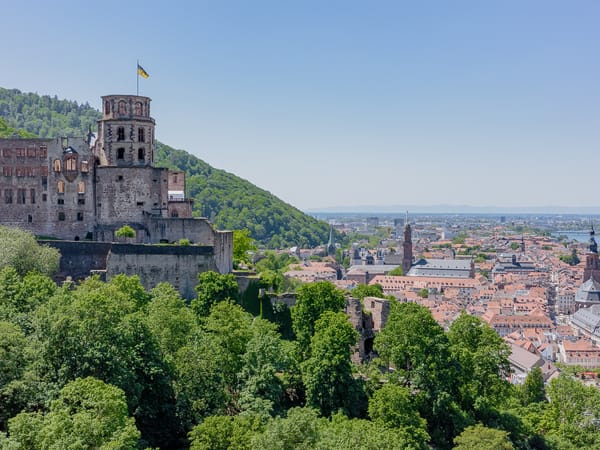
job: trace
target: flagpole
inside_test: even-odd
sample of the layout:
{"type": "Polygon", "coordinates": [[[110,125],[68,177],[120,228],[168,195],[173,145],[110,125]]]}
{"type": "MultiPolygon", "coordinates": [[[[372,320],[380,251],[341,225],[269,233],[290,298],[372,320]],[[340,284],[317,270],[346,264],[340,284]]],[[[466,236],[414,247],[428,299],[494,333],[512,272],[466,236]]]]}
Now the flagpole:
{"type": "Polygon", "coordinates": [[[137,60],[136,71],[136,96],[139,96],[139,69],[138,71],[139,65],[139,60],[137,60]]]}

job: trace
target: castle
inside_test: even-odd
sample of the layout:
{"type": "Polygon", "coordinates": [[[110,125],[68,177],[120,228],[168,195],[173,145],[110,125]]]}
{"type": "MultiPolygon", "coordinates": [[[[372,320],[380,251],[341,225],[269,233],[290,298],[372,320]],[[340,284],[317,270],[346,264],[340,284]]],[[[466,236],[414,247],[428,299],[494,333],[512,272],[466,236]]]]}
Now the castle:
{"type": "Polygon", "coordinates": [[[0,224],[22,228],[40,236],[76,241],[115,242],[115,232],[124,225],[129,225],[137,232],[134,242],[140,244],[173,243],[185,238],[191,243],[213,248],[214,260],[210,264],[223,274],[232,271],[232,232],[216,231],[206,218],[192,218],[192,200],[185,197],[185,173],[154,166],[155,139],[155,121],[150,115],[150,98],[136,95],[109,95],[102,97],[102,116],[98,121],[97,139],[90,131],[87,139],[80,138],[30,139],[24,138],[0,139],[0,224]]]}

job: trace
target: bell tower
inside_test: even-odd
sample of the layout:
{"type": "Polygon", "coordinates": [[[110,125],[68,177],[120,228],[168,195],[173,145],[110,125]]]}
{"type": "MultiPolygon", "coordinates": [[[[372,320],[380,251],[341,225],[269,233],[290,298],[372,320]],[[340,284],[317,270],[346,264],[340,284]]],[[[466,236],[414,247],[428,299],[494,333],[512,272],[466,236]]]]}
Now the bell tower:
{"type": "Polygon", "coordinates": [[[150,116],[150,105],[151,99],[147,97],[130,95],[110,95],[102,97],[103,106],[102,117],[98,122],[98,138],[96,142],[94,152],[100,166],[117,166],[121,167],[142,166],[152,166],[154,153],[154,135],[155,121],[150,116]]]}
{"type": "Polygon", "coordinates": [[[595,240],[595,232],[592,224],[590,232],[589,250],[586,256],[586,265],[584,271],[584,282],[591,278],[597,281],[600,281],[600,264],[598,252],[598,248],[597,244],[595,240]]]}
{"type": "Polygon", "coordinates": [[[403,274],[406,276],[411,267],[413,262],[412,245],[412,230],[408,218],[408,210],[406,214],[404,229],[403,254],[402,264],[403,274]]]}

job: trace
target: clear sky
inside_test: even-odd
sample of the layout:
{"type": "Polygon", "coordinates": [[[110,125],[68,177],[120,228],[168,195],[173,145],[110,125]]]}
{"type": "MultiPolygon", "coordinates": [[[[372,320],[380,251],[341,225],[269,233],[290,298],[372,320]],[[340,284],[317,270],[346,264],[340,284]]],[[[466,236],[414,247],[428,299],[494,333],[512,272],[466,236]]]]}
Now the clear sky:
{"type": "Polygon", "coordinates": [[[506,0],[373,1],[331,0],[110,1],[3,1],[0,18],[0,86],[85,102],[100,108],[100,95],[136,92],[136,58],[151,76],[140,80],[140,94],[151,97],[158,139],[176,148],[185,149],[214,166],[245,178],[303,210],[334,206],[411,204],[415,205],[598,206],[600,197],[598,172],[600,160],[600,1],[506,0]]]}

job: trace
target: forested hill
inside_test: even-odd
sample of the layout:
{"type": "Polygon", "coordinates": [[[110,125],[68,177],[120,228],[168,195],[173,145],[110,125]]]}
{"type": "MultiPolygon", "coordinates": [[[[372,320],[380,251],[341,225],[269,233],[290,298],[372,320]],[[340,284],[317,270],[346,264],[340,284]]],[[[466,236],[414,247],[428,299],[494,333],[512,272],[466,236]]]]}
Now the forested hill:
{"type": "Polygon", "coordinates": [[[4,119],[0,116],[0,138],[6,138],[23,137],[21,138],[30,137],[35,137],[35,135],[31,133],[21,130],[19,130],[9,126],[4,119]]]}
{"type": "MultiPolygon", "coordinates": [[[[326,242],[328,238],[328,225],[307,215],[268,192],[232,174],[215,168],[185,151],[174,149],[157,141],[156,165],[186,171],[188,195],[195,199],[194,215],[207,217],[220,229],[249,229],[254,238],[268,247],[279,248],[294,246],[315,246],[326,242]]],[[[4,118],[7,124],[0,123],[0,134],[6,124],[6,132],[1,137],[14,135],[15,129],[24,130],[39,137],[81,136],[86,134],[90,126],[96,131],[96,121],[101,114],[89,105],[31,93],[23,93],[15,89],[0,88],[0,118],[4,118]]]]}

